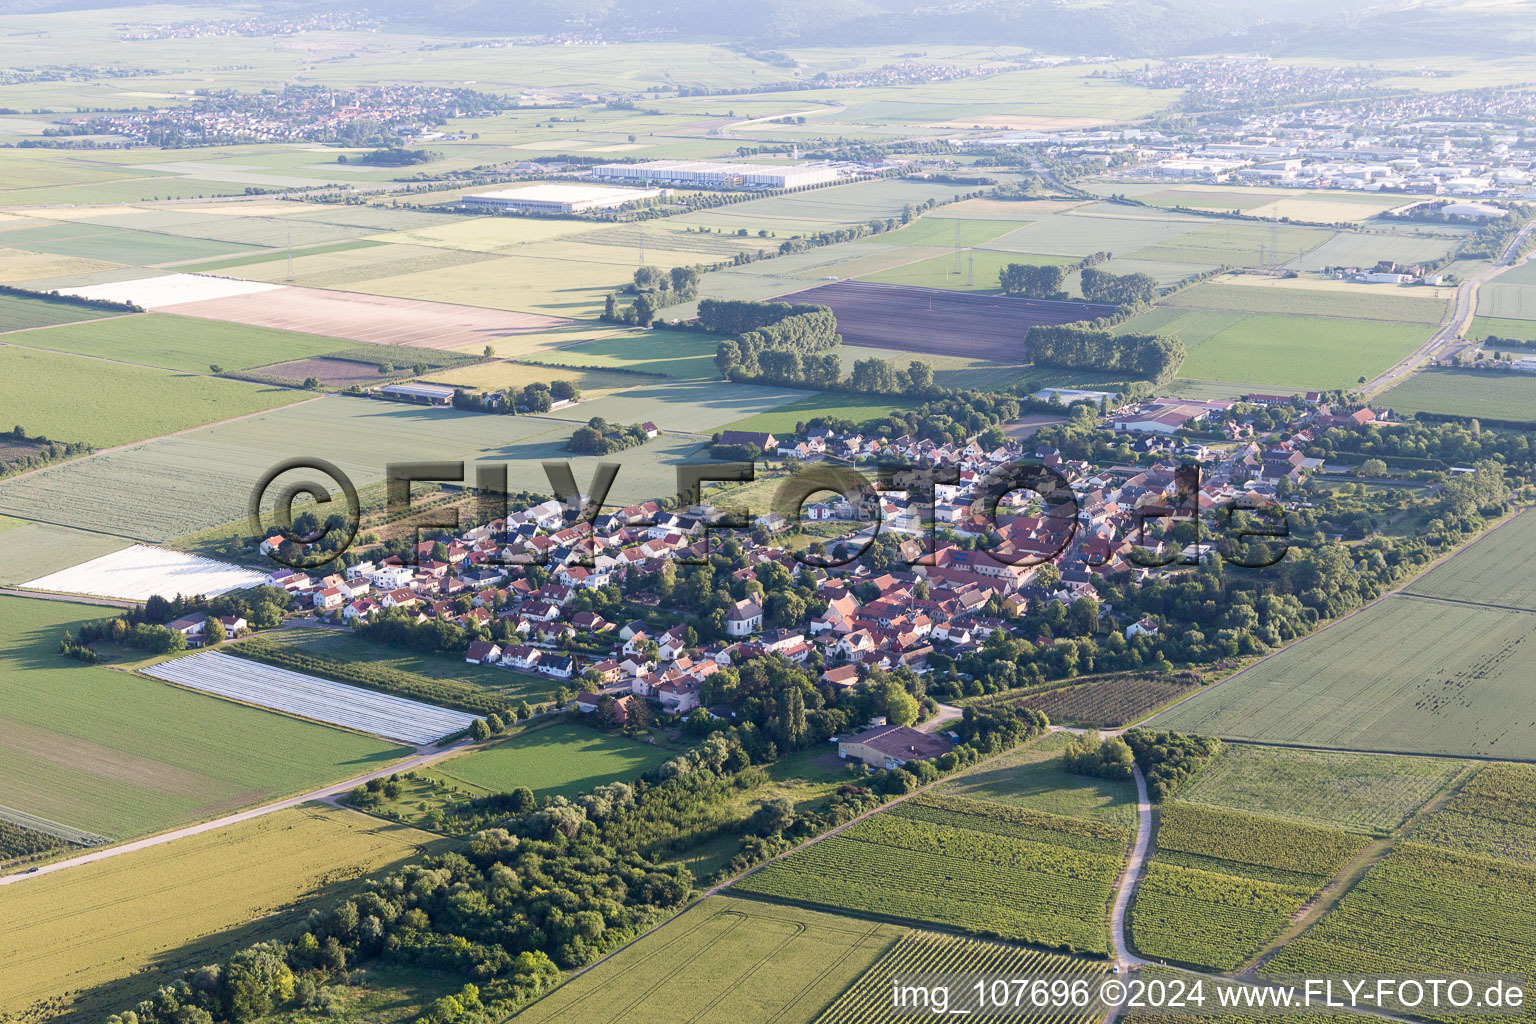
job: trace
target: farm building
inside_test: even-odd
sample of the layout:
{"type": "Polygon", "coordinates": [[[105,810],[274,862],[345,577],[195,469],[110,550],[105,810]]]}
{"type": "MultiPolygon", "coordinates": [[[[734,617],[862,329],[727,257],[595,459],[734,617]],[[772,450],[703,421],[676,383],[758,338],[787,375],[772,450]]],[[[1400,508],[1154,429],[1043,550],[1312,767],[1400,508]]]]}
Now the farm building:
{"type": "Polygon", "coordinates": [[[661,188],[623,188],[576,184],[541,182],[505,189],[462,196],[460,203],[462,207],[472,209],[567,214],[600,209],[613,209],[636,201],[663,197],[669,191],[661,188]]]}
{"type": "Polygon", "coordinates": [[[391,384],[378,389],[379,394],[394,398],[401,398],[411,401],[424,402],[431,405],[446,407],[452,403],[454,388],[422,384],[391,384]]]}
{"type": "Polygon", "coordinates": [[[693,161],[651,161],[635,164],[599,165],[592,170],[593,178],[634,182],[664,183],[677,186],[751,188],[791,188],[830,182],[838,179],[841,173],[834,167],[822,164],[782,165],[693,161]]]}
{"type": "Polygon", "coordinates": [[[922,760],[939,756],[950,749],[951,744],[940,738],[906,726],[885,725],[840,740],[838,746],[839,758],[856,759],[872,767],[896,768],[912,760],[922,760]]]}

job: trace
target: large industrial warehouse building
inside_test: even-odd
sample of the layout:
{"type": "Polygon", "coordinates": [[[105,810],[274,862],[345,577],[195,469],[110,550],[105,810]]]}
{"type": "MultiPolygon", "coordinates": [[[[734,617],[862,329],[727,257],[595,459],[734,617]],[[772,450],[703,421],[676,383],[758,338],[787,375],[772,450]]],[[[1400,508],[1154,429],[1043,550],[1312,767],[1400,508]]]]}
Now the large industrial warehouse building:
{"type": "Polygon", "coordinates": [[[591,171],[594,178],[619,181],[656,183],[687,187],[764,188],[790,188],[836,181],[841,176],[835,167],[822,164],[784,165],[687,161],[651,161],[642,163],[599,165],[591,171]]]}
{"type": "Polygon", "coordinates": [[[460,202],[465,208],[547,213],[573,213],[597,209],[613,209],[634,201],[663,197],[668,190],[660,188],[624,188],[562,183],[534,183],[511,188],[463,196],[460,202]]]}

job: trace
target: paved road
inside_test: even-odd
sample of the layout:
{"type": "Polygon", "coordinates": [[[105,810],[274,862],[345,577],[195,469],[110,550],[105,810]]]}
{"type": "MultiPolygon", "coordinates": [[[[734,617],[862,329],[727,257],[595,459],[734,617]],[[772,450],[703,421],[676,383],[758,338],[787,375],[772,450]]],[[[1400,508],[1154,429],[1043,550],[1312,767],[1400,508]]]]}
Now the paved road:
{"type": "Polygon", "coordinates": [[[12,884],[81,865],[164,844],[194,835],[219,829],[313,801],[329,801],[370,780],[417,769],[462,751],[474,743],[468,740],[462,740],[448,746],[419,748],[414,756],[375,771],[296,796],[176,830],[114,846],[99,849],[67,859],[40,866],[34,870],[0,876],[0,885],[12,884]]]}
{"type": "Polygon", "coordinates": [[[1132,765],[1137,792],[1138,826],[1136,839],[1121,876],[1112,909],[1111,934],[1114,957],[1117,964],[1123,968],[1142,965],[1149,962],[1131,952],[1126,931],[1126,921],[1129,904],[1141,880],[1152,833],[1151,807],[1145,777],[1139,765],[1132,765]]]}

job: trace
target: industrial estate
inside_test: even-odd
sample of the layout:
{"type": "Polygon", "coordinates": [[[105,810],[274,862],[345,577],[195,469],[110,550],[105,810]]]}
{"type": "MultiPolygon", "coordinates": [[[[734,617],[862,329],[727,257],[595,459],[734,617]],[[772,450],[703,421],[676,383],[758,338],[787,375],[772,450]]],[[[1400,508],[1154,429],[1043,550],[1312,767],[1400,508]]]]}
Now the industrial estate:
{"type": "MultiPolygon", "coordinates": [[[[1536,633],[1536,511],[1536,16],[1519,4],[1036,3],[587,6],[535,5],[23,4],[0,13],[0,968],[0,1022],[19,1024],[857,1024],[914,1019],[1251,1024],[1302,979],[1479,979],[1479,994],[1536,984],[1536,688],[1520,645],[1536,633]]],[[[1403,997],[1286,1010],[1305,1024],[1529,1019],[1529,1003],[1432,1006],[1403,997]]]]}

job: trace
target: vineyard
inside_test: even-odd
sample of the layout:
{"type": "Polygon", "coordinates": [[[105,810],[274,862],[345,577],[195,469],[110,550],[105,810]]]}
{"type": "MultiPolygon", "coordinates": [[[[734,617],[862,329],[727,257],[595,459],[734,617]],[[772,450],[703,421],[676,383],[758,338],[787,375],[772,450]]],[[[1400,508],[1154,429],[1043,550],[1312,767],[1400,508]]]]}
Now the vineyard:
{"type": "Polygon", "coordinates": [[[1093,728],[1117,728],[1139,721],[1160,708],[1198,689],[1199,685],[1197,673],[1167,674],[1133,674],[1056,689],[1007,703],[1022,708],[1040,710],[1054,723],[1093,728]]]}
{"type": "Polygon", "coordinates": [[[63,839],[43,832],[36,831],[8,821],[0,819],[0,862],[60,848],[68,845],[63,839]]]}
{"type": "MultiPolygon", "coordinates": [[[[911,930],[899,941],[816,1020],[815,1024],[870,1024],[891,1019],[891,979],[927,975],[991,975],[1007,978],[1073,975],[1091,979],[1106,973],[1108,964],[1085,961],[999,943],[911,930]]],[[[983,1024],[1007,1021],[1016,1024],[1071,1024],[1101,1020],[1102,1012],[1075,1014],[1012,1012],[1005,1014],[972,1013],[966,1019],[983,1024]]],[[[952,1003],[950,1012],[957,1012],[962,1006],[952,1003]]]]}
{"type": "Polygon", "coordinates": [[[1180,803],[1169,803],[1163,807],[1157,838],[1157,852],[1138,891],[1130,919],[1135,947],[1144,955],[1217,970],[1234,970],[1257,954],[1282,931],[1310,896],[1369,842],[1364,836],[1180,803]]]}
{"type": "Polygon", "coordinates": [[[1412,834],[1414,840],[1466,852],[1502,858],[1528,864],[1536,864],[1536,767],[1510,764],[1494,764],[1481,769],[1444,808],[1417,825],[1412,834]]]}
{"type": "Polygon", "coordinates": [[[1536,917],[1536,867],[1407,842],[1371,870],[1320,922],[1284,947],[1263,969],[1268,976],[1364,972],[1383,975],[1417,970],[1445,977],[1467,972],[1536,975],[1536,942],[1530,924],[1536,917]]]}
{"type": "Polygon", "coordinates": [[[1120,827],[974,801],[924,797],[896,806],[742,880],[736,890],[820,907],[951,927],[983,936],[1013,939],[1073,951],[1106,952],[1108,948],[1107,909],[1130,833],[1120,827]]]}

